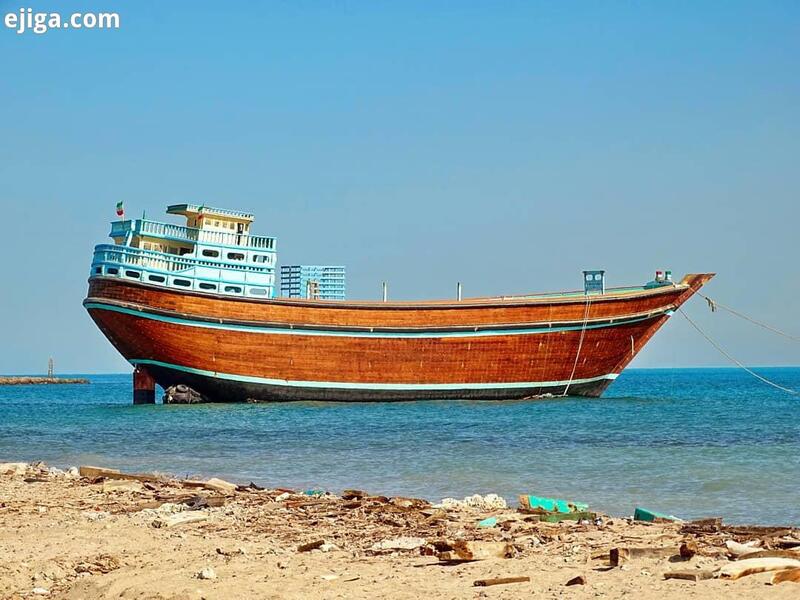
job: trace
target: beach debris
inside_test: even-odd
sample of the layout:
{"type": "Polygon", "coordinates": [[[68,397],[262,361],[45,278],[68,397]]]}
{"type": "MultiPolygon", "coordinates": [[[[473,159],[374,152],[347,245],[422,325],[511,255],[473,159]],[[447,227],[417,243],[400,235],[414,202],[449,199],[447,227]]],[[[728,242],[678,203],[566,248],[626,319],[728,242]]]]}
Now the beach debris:
{"type": "Polygon", "coordinates": [[[447,510],[462,510],[470,508],[486,511],[499,510],[509,508],[505,499],[493,493],[483,496],[479,494],[468,496],[461,500],[449,497],[442,499],[440,503],[434,506],[434,508],[441,508],[447,510]]]}
{"type": "Polygon", "coordinates": [[[92,521],[96,521],[101,520],[107,518],[110,514],[109,512],[105,511],[92,510],[88,510],[81,513],[87,520],[92,521]]]}
{"type": "Polygon", "coordinates": [[[800,559],[791,559],[785,558],[774,557],[770,558],[759,558],[740,560],[724,566],[718,570],[718,578],[735,580],[748,575],[770,571],[780,571],[792,568],[800,568],[800,559]]]}
{"type": "Polygon", "coordinates": [[[50,593],[51,592],[47,589],[42,587],[34,587],[31,592],[32,594],[37,595],[49,595],[50,593]]]}
{"type": "Polygon", "coordinates": [[[579,575],[577,576],[572,578],[565,583],[565,586],[584,585],[586,584],[586,579],[583,575],[579,575]]]}
{"type": "Polygon", "coordinates": [[[619,547],[617,548],[612,548],[609,553],[609,562],[612,567],[620,566],[631,560],[643,558],[650,558],[657,559],[671,557],[680,554],[680,547],[619,547]]]}
{"type": "Polygon", "coordinates": [[[232,494],[236,491],[238,487],[237,485],[218,478],[212,478],[202,483],[204,488],[224,494],[232,494]]]}
{"type": "Polygon", "coordinates": [[[588,524],[594,521],[596,517],[596,514],[592,512],[572,512],[568,513],[550,512],[544,512],[524,511],[527,512],[532,512],[532,516],[527,518],[536,521],[551,523],[558,523],[564,521],[576,521],[582,524],[588,524]]]}
{"type": "Polygon", "coordinates": [[[334,551],[340,549],[335,544],[329,543],[325,543],[319,547],[320,551],[325,553],[334,551]]]}
{"type": "Polygon", "coordinates": [[[786,550],[782,549],[764,550],[757,549],[749,553],[740,555],[735,558],[738,560],[743,560],[755,558],[789,558],[800,559],[800,551],[796,550],[786,550]]]}
{"type": "Polygon", "coordinates": [[[123,480],[113,479],[103,481],[102,488],[103,492],[141,492],[145,489],[143,485],[140,481],[134,480],[123,480]]]}
{"type": "Polygon", "coordinates": [[[425,546],[427,542],[424,538],[414,537],[399,537],[391,539],[385,539],[375,543],[369,548],[373,552],[392,551],[403,550],[414,550],[425,546]]]}
{"type": "Polygon", "coordinates": [[[784,582],[791,582],[800,583],[800,568],[793,568],[789,569],[776,572],[772,577],[771,584],[775,585],[784,582]]]}
{"type": "Polygon", "coordinates": [[[492,528],[497,526],[498,522],[497,517],[489,517],[482,520],[477,523],[477,527],[482,528],[492,528]]]}
{"type": "Polygon", "coordinates": [[[291,498],[292,494],[288,492],[284,492],[275,497],[275,501],[280,502],[282,502],[291,498]]]}
{"type": "Polygon", "coordinates": [[[5,475],[20,475],[25,474],[28,468],[28,463],[20,462],[14,463],[0,463],[0,474],[5,475]]]}
{"type": "Polygon", "coordinates": [[[474,541],[458,540],[456,541],[439,541],[433,543],[438,559],[442,562],[465,562],[498,558],[510,558],[515,554],[515,550],[512,544],[506,542],[474,541]]]}
{"type": "Polygon", "coordinates": [[[757,540],[750,541],[746,543],[740,543],[733,540],[726,540],[725,545],[730,555],[735,557],[752,553],[758,549],[761,545],[761,542],[757,540]]]}
{"type": "Polygon", "coordinates": [[[65,476],[68,478],[72,479],[79,478],[80,474],[78,468],[74,466],[72,466],[65,472],[65,476]]]}
{"type": "Polygon", "coordinates": [[[117,569],[121,566],[118,558],[109,554],[101,554],[93,558],[81,562],[75,566],[75,573],[105,574],[117,569]]]}
{"type": "Polygon", "coordinates": [[[655,523],[664,522],[678,522],[682,520],[675,516],[648,510],[643,508],[637,507],[634,512],[633,519],[635,521],[651,522],[655,523]]]}
{"type": "Polygon", "coordinates": [[[124,473],[118,470],[92,466],[80,466],[78,470],[80,477],[91,479],[98,479],[102,478],[120,480],[135,480],[143,482],[156,482],[163,479],[155,474],[136,474],[124,473]]]}
{"type": "Polygon", "coordinates": [[[310,489],[303,492],[303,495],[313,497],[324,496],[326,492],[323,490],[314,489],[310,489]]]}
{"type": "Polygon", "coordinates": [[[534,511],[538,512],[542,511],[550,513],[556,512],[562,513],[587,512],[589,507],[588,503],[570,501],[559,499],[543,497],[539,497],[534,495],[520,495],[518,498],[522,511],[534,511]]]}
{"type": "Polygon", "coordinates": [[[473,587],[484,587],[516,583],[530,582],[530,576],[518,576],[516,577],[509,577],[485,579],[480,579],[473,582],[473,587]]]}
{"type": "Polygon", "coordinates": [[[664,579],[674,579],[692,581],[696,582],[698,581],[710,579],[714,577],[714,571],[695,569],[693,570],[682,570],[668,571],[664,573],[664,579]]]}
{"type": "Polygon", "coordinates": [[[363,490],[351,489],[347,489],[342,492],[341,498],[345,500],[357,500],[362,499],[369,496],[369,494],[363,490]]]}
{"type": "Polygon", "coordinates": [[[682,558],[686,560],[690,559],[696,555],[699,551],[698,545],[695,540],[687,540],[681,544],[679,549],[679,553],[682,558]]]}
{"type": "Polygon", "coordinates": [[[313,550],[318,549],[325,544],[325,540],[315,540],[317,541],[310,542],[303,544],[297,547],[297,552],[303,553],[304,552],[308,552],[313,550]]]}
{"type": "Polygon", "coordinates": [[[152,522],[152,526],[156,528],[168,528],[183,525],[207,521],[210,517],[206,514],[202,514],[194,511],[189,512],[180,512],[172,515],[160,517],[156,519],[152,522]]]}
{"type": "Polygon", "coordinates": [[[320,578],[326,581],[333,581],[339,578],[339,575],[333,574],[328,574],[324,575],[321,575],[320,578]]]}
{"type": "Polygon", "coordinates": [[[217,575],[213,568],[209,567],[204,567],[197,575],[197,579],[208,580],[213,580],[217,579],[217,575]]]}

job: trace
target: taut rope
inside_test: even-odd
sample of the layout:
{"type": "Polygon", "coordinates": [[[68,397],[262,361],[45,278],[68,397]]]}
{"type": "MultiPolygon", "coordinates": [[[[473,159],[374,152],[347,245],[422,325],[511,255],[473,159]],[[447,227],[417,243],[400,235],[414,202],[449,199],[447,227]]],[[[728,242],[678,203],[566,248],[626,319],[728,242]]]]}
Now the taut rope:
{"type": "MultiPolygon", "coordinates": [[[[792,389],[784,387],[767,379],[750,369],[726,351],[713,340],[680,308],[677,309],[695,329],[716,349],[724,356],[751,375],[764,383],[783,391],[795,395],[799,393],[792,389]]],[[[714,302],[711,300],[710,305],[714,302]]]]}
{"type": "Polygon", "coordinates": [[[587,292],[586,297],[585,312],[577,352],[569,380],[561,397],[566,397],[570,387],[574,378],[584,339],[589,316],[589,310],[591,303],[591,298],[587,292]]]}
{"type": "Polygon", "coordinates": [[[777,334],[794,341],[800,342],[800,337],[794,336],[767,324],[747,316],[725,305],[698,292],[697,293],[698,295],[705,299],[712,312],[716,312],[716,308],[721,308],[737,316],[758,326],[777,334]]]}

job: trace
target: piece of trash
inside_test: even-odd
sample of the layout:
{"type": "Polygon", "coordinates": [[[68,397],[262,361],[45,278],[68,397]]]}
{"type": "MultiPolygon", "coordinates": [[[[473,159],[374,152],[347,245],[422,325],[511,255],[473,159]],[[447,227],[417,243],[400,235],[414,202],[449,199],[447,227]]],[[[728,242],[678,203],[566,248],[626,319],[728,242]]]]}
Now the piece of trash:
{"type": "Polygon", "coordinates": [[[297,552],[308,552],[319,548],[325,544],[325,540],[318,540],[303,544],[297,547],[297,552]]]}
{"type": "Polygon", "coordinates": [[[719,570],[718,574],[720,578],[734,580],[748,575],[770,571],[779,571],[796,568],[800,568],[800,559],[778,558],[759,558],[740,560],[724,566],[719,570]]]}
{"type": "Polygon", "coordinates": [[[285,492],[275,497],[275,501],[280,502],[287,500],[291,497],[291,493],[285,492]]]}
{"type": "Polygon", "coordinates": [[[310,496],[321,496],[325,495],[325,491],[323,490],[317,490],[311,489],[303,492],[303,495],[310,496]]]}
{"type": "Polygon", "coordinates": [[[36,587],[32,589],[32,593],[35,595],[49,595],[50,593],[48,589],[40,587],[36,587]]]}
{"type": "Polygon", "coordinates": [[[686,570],[668,571],[664,573],[664,579],[674,579],[692,581],[699,581],[713,578],[714,574],[713,571],[705,570],[686,570]]]}
{"type": "Polygon", "coordinates": [[[663,522],[682,521],[676,516],[664,514],[637,507],[634,512],[633,519],[635,521],[651,522],[656,523],[663,522]]]}
{"type": "Polygon", "coordinates": [[[204,567],[197,575],[197,579],[210,580],[214,580],[218,578],[213,568],[209,567],[204,567]]]}
{"type": "Polygon", "coordinates": [[[204,482],[203,486],[207,489],[219,492],[225,494],[232,494],[237,490],[238,486],[235,484],[216,478],[212,478],[204,482]]]}
{"type": "Polygon", "coordinates": [[[328,581],[332,581],[338,579],[340,575],[331,574],[321,575],[321,579],[328,581]]]}
{"type": "Polygon", "coordinates": [[[615,567],[620,566],[631,560],[641,558],[664,558],[674,556],[680,554],[680,548],[676,547],[621,547],[611,549],[609,555],[609,561],[611,566],[615,567]]]}
{"type": "Polygon", "coordinates": [[[505,542],[471,541],[458,540],[453,542],[446,541],[434,543],[440,562],[464,562],[489,559],[494,558],[509,558],[514,555],[515,551],[513,545],[505,542]]]}
{"type": "Polygon", "coordinates": [[[498,521],[496,517],[489,517],[478,522],[477,527],[484,528],[492,528],[497,526],[498,521]]]}
{"type": "Polygon", "coordinates": [[[520,576],[518,577],[492,578],[490,579],[481,579],[474,581],[473,586],[478,587],[483,587],[507,584],[529,582],[531,577],[525,576],[520,576]]]}
{"type": "Polygon", "coordinates": [[[574,577],[565,583],[565,586],[584,585],[586,584],[586,579],[584,576],[580,575],[575,577],[574,577]]]}
{"type": "Polygon", "coordinates": [[[772,578],[770,583],[774,585],[784,582],[793,582],[800,583],[800,568],[794,568],[790,569],[784,570],[775,573],[772,578]]]}
{"type": "Polygon", "coordinates": [[[568,513],[577,512],[587,512],[589,507],[588,503],[563,500],[554,498],[540,497],[532,495],[520,495],[518,499],[523,510],[540,510],[548,512],[568,513]]]}

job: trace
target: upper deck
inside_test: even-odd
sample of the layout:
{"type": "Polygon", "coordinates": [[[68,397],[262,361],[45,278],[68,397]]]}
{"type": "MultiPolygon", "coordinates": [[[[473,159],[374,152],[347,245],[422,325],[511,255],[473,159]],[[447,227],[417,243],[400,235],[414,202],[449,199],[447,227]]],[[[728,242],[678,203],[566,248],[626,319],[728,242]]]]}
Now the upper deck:
{"type": "Polygon", "coordinates": [[[193,244],[201,243],[207,245],[272,250],[276,248],[275,237],[257,236],[246,233],[227,232],[219,229],[208,229],[184,226],[143,219],[114,221],[109,235],[116,240],[127,238],[131,236],[152,237],[178,242],[193,244]]]}
{"type": "Polygon", "coordinates": [[[146,218],[112,221],[110,235],[115,245],[103,244],[96,246],[90,277],[119,277],[172,288],[242,296],[275,297],[276,242],[274,237],[252,235],[249,230],[254,216],[245,212],[214,208],[193,204],[168,206],[167,213],[185,216],[186,224],[182,225],[150,220],[146,218]]]}

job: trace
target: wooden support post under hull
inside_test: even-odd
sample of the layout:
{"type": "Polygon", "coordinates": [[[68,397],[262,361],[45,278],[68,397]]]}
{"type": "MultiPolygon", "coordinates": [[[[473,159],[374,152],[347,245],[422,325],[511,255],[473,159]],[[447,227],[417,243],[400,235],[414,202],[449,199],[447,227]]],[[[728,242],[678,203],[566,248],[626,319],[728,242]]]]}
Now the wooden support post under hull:
{"type": "Polygon", "coordinates": [[[155,404],[155,380],[147,370],[140,366],[134,368],[133,377],[133,405],[146,404],[155,404]]]}

